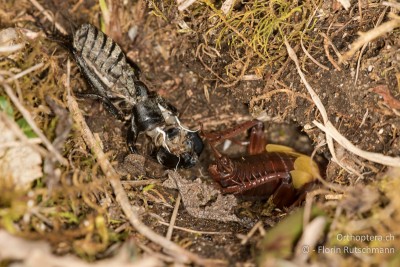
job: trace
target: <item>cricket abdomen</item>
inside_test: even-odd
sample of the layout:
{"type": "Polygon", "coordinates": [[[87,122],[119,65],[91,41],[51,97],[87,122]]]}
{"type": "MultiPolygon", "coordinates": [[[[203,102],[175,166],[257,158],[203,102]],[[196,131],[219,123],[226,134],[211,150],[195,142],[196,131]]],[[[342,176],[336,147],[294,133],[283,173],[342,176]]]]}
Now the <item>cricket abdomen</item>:
{"type": "Polygon", "coordinates": [[[92,25],[88,24],[83,24],[75,33],[73,37],[73,47],[75,51],[75,57],[84,64],[79,64],[92,84],[100,93],[109,98],[118,98],[127,99],[128,102],[133,104],[137,102],[136,97],[135,83],[138,79],[133,68],[128,64],[125,56],[121,48],[114,41],[92,25]],[[88,68],[88,70],[83,69],[88,68]]]}

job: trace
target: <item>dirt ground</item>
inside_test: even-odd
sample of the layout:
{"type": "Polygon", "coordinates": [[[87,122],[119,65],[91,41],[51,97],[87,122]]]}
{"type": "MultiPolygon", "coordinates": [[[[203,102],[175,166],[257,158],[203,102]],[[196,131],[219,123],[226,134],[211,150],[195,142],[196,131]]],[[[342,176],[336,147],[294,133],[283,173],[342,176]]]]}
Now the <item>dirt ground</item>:
{"type": "MultiPolygon", "coordinates": [[[[180,12],[176,1],[44,1],[39,2],[69,33],[83,22],[99,26],[122,47],[128,57],[141,68],[141,81],[179,109],[181,122],[188,128],[210,132],[226,129],[255,118],[264,122],[266,142],[285,145],[307,155],[313,155],[321,168],[323,180],[300,208],[275,209],[269,200],[249,200],[221,194],[214,185],[207,168],[215,160],[207,142],[198,164],[190,169],[166,170],[146,154],[146,140],[142,135],[139,140],[141,155],[130,154],[126,145],[127,123],[116,119],[100,101],[78,96],[77,100],[85,119],[119,176],[132,205],[140,208],[140,220],[161,236],[166,236],[176,201],[180,201],[171,238],[173,242],[207,261],[193,261],[198,265],[265,266],[287,265],[342,266],[353,264],[360,266],[395,266],[399,260],[400,202],[397,192],[400,176],[400,121],[398,111],[400,107],[399,22],[390,30],[379,35],[350,57],[344,55],[359,37],[358,32],[366,32],[390,21],[398,21],[399,17],[392,18],[388,13],[399,14],[399,6],[367,1],[352,2],[348,11],[337,1],[311,1],[287,3],[275,1],[235,1],[227,15],[223,13],[223,5],[231,1],[197,1],[180,12]],[[320,100],[333,126],[352,144],[361,150],[392,157],[394,164],[386,158],[382,162],[369,160],[364,151],[357,156],[335,140],[334,147],[337,163],[326,143],[326,132],[317,127],[314,121],[325,123],[323,115],[305,86],[293,61],[288,56],[283,37],[287,39],[297,54],[302,72],[320,100]],[[261,28],[267,16],[275,16],[270,28],[261,28]]],[[[32,1],[6,1],[0,4],[0,29],[12,28],[25,29],[40,35],[33,37],[22,37],[25,47],[17,53],[0,53],[2,76],[7,77],[7,71],[15,74],[41,62],[43,66],[12,87],[39,127],[52,142],[66,133],[58,148],[68,164],[63,166],[45,157],[42,177],[31,182],[29,189],[18,189],[5,180],[1,182],[0,227],[27,240],[42,240],[50,243],[50,251],[61,258],[70,253],[89,262],[107,259],[117,262],[117,255],[129,246],[129,255],[140,266],[139,260],[156,259],[154,266],[179,263],[177,255],[169,253],[161,243],[150,241],[130,224],[98,162],[76,126],[59,127],[65,121],[45,97],[53,98],[61,109],[67,110],[65,82],[67,75],[67,60],[72,59],[63,47],[45,38],[43,31],[52,29],[53,25],[32,1]]],[[[75,93],[88,91],[88,86],[72,60],[71,87],[75,93]]],[[[0,255],[1,263],[5,266],[16,261],[26,263],[29,256],[4,256],[0,255]]],[[[246,155],[245,147],[234,143],[224,153],[231,156],[246,155]]],[[[12,101],[2,88],[2,109],[12,101]]],[[[24,116],[12,104],[14,121],[24,116]]],[[[245,142],[248,135],[244,133],[237,138],[245,142]]]]}

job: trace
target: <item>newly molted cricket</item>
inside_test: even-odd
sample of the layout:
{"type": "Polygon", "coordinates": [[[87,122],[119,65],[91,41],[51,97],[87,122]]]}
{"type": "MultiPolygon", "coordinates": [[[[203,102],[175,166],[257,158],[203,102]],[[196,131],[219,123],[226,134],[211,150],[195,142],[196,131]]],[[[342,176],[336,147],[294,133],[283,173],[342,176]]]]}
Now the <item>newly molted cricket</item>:
{"type": "Polygon", "coordinates": [[[130,110],[130,125],[127,136],[127,142],[131,152],[136,153],[135,143],[139,134],[143,132],[151,138],[154,149],[151,154],[160,163],[169,168],[181,167],[188,168],[195,165],[203,148],[202,140],[197,133],[182,126],[179,120],[176,108],[156,93],[149,91],[146,85],[139,80],[140,69],[135,64],[127,61],[126,57],[118,44],[91,24],[82,24],[72,36],[65,36],[61,38],[52,37],[69,49],[83,74],[94,91],[83,95],[101,100],[110,112],[122,120],[125,116],[121,108],[117,108],[119,103],[123,102],[124,108],[130,110]]]}
{"type": "Polygon", "coordinates": [[[274,204],[279,208],[291,206],[298,203],[304,199],[306,192],[310,190],[315,184],[316,179],[321,176],[318,164],[308,156],[299,153],[288,147],[279,145],[266,145],[263,129],[263,123],[259,121],[254,120],[242,124],[232,129],[217,133],[201,133],[209,142],[215,157],[215,163],[209,166],[209,171],[212,178],[223,193],[231,193],[245,196],[253,198],[267,198],[271,197],[274,204]],[[220,153],[215,147],[216,144],[222,141],[236,136],[241,132],[248,130],[251,129],[250,138],[250,143],[248,147],[248,155],[237,157],[239,158],[230,158],[220,153]]]}

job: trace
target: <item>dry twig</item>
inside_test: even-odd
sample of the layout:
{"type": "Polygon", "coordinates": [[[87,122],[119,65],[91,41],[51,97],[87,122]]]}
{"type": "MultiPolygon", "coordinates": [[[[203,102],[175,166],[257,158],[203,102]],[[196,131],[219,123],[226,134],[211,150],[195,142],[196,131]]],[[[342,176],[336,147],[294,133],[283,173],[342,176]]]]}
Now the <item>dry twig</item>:
{"type": "Polygon", "coordinates": [[[179,11],[183,11],[185,10],[194,3],[197,1],[195,0],[177,0],[178,8],[179,11]]]}
{"type": "Polygon", "coordinates": [[[394,30],[395,28],[400,27],[400,17],[392,13],[389,13],[388,17],[392,19],[391,20],[382,24],[379,26],[367,32],[363,33],[364,32],[359,32],[360,37],[351,45],[351,49],[345,53],[343,55],[339,60],[340,63],[346,61],[352,57],[363,45],[381,36],[394,30]]]}
{"type": "Polygon", "coordinates": [[[167,232],[166,237],[169,240],[171,240],[172,235],[174,227],[178,212],[181,201],[181,196],[182,195],[178,194],[175,205],[170,221],[169,227],[167,232]]]}
{"type": "Polygon", "coordinates": [[[41,4],[35,0],[29,0],[32,4],[33,5],[41,12],[45,15],[46,19],[53,23],[58,31],[59,31],[64,34],[68,34],[66,30],[58,23],[54,21],[53,17],[50,13],[49,11],[45,10],[41,4]]]}
{"type": "Polygon", "coordinates": [[[332,42],[329,38],[325,33],[320,33],[321,36],[324,37],[324,48],[326,55],[328,59],[335,68],[336,70],[341,71],[341,70],[340,66],[336,62],[331,55],[329,51],[329,46],[330,44],[333,48],[335,47],[332,42]]]}
{"type": "MultiPolygon", "coordinates": [[[[355,86],[358,79],[359,73],[359,72],[361,64],[361,59],[368,44],[369,43],[365,43],[362,47],[358,57],[357,64],[356,73],[354,83],[355,86]]],[[[387,6],[384,11],[381,14],[378,19],[376,25],[375,23],[375,28],[379,26],[377,25],[380,25],[387,11],[387,6]]],[[[361,8],[360,11],[361,13],[361,8]]]]}
{"type": "MultiPolygon", "coordinates": [[[[174,225],[173,228],[179,230],[186,232],[195,234],[200,235],[228,235],[233,234],[230,232],[219,232],[205,231],[195,230],[183,227],[181,227],[174,225]]],[[[158,221],[158,223],[159,223],[166,226],[170,226],[170,224],[162,221],[158,221]]]]}

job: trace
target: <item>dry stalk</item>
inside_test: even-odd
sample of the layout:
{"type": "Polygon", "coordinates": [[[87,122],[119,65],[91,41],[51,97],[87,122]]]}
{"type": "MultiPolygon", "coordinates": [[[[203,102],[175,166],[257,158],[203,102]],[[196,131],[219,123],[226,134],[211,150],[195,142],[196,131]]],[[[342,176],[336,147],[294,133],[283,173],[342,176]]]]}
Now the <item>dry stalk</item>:
{"type": "Polygon", "coordinates": [[[324,48],[326,55],[328,59],[335,68],[336,70],[341,71],[341,70],[340,66],[336,62],[331,55],[329,51],[329,44],[333,45],[329,38],[325,33],[320,33],[321,36],[324,37],[324,48]]]}
{"type": "Polygon", "coordinates": [[[351,5],[349,0],[338,0],[338,3],[339,1],[341,5],[347,10],[349,9],[351,5]]]}
{"type": "Polygon", "coordinates": [[[310,58],[310,60],[314,62],[316,65],[325,70],[329,70],[330,69],[326,66],[320,63],[308,52],[303,43],[303,34],[305,34],[306,29],[310,27],[309,26],[314,18],[318,9],[316,6],[313,13],[310,17],[305,28],[302,33],[303,33],[300,37],[300,44],[303,51],[306,55],[306,56],[310,58]]]}
{"type": "Polygon", "coordinates": [[[386,6],[394,8],[400,10],[400,3],[393,2],[383,1],[381,4],[384,6],[386,6]]]}
{"type": "Polygon", "coordinates": [[[152,184],[157,184],[161,182],[160,180],[156,179],[145,179],[147,180],[130,181],[122,181],[120,182],[124,185],[128,185],[132,187],[137,187],[152,184]]]}
{"type": "Polygon", "coordinates": [[[331,122],[329,121],[324,125],[314,120],[313,123],[328,135],[330,136],[342,146],[349,151],[361,157],[366,159],[383,165],[395,167],[400,167],[400,157],[392,157],[383,155],[383,154],[365,151],[360,149],[355,146],[347,139],[337,131],[337,129],[333,126],[331,122]]]}
{"type": "Polygon", "coordinates": [[[248,241],[255,233],[260,227],[263,227],[263,223],[262,221],[258,221],[246,235],[247,236],[244,236],[241,242],[241,245],[243,245],[247,244],[248,241]]]}
{"type": "Polygon", "coordinates": [[[400,158],[387,156],[379,153],[368,152],[360,149],[355,146],[347,139],[337,131],[337,130],[329,120],[327,115],[326,110],[317,94],[315,92],[306,79],[305,76],[301,70],[297,57],[293,50],[290,46],[286,39],[285,42],[288,51],[289,57],[293,60],[295,64],[300,77],[305,86],[312,98],[315,104],[320,112],[323,119],[323,125],[315,120],[312,122],[323,131],[325,132],[328,146],[333,158],[333,160],[346,170],[351,173],[347,167],[345,166],[337,159],[333,143],[333,139],[349,151],[363,158],[383,165],[396,167],[400,167],[400,158]]]}
{"type": "Polygon", "coordinates": [[[232,10],[234,5],[236,1],[237,0],[225,0],[222,5],[220,9],[221,9],[222,12],[226,15],[228,14],[230,10],[232,10]]]}
{"type": "Polygon", "coordinates": [[[295,99],[298,97],[302,98],[310,102],[311,103],[313,103],[313,101],[307,96],[297,92],[295,92],[289,89],[281,88],[283,89],[276,89],[268,92],[259,96],[252,98],[250,102],[249,103],[249,108],[250,110],[253,109],[257,102],[270,100],[273,95],[280,93],[285,93],[289,96],[290,94],[292,105],[296,104],[295,103],[295,99]]]}
{"type": "Polygon", "coordinates": [[[170,222],[166,236],[167,239],[170,240],[171,240],[174,227],[178,212],[181,201],[181,196],[182,195],[178,194],[173,212],[171,217],[170,222]]]}
{"type": "Polygon", "coordinates": [[[41,4],[35,0],[29,0],[32,4],[33,5],[42,13],[43,13],[47,20],[48,20],[54,24],[57,30],[66,35],[68,34],[67,32],[59,23],[55,22],[53,17],[50,13],[49,11],[45,10],[41,4]]]}
{"type": "Polygon", "coordinates": [[[325,70],[329,70],[330,69],[326,66],[320,63],[313,57],[312,56],[307,50],[304,46],[302,38],[300,40],[301,47],[303,51],[310,60],[316,64],[316,65],[325,70]]]}
{"type": "MultiPolygon", "coordinates": [[[[356,72],[354,83],[355,86],[358,79],[359,73],[359,72],[361,64],[362,55],[364,54],[364,50],[365,50],[368,44],[369,43],[365,43],[362,47],[358,57],[356,72]]],[[[381,24],[385,14],[386,14],[388,7],[386,7],[379,17],[376,23],[375,28],[381,24]]],[[[361,13],[361,8],[360,11],[361,13]]]]}
{"type": "Polygon", "coordinates": [[[24,44],[14,44],[16,45],[0,46],[0,53],[12,53],[17,51],[23,48],[24,48],[24,44]]]}
{"type": "MultiPolygon", "coordinates": [[[[183,227],[180,227],[175,225],[173,228],[179,230],[186,232],[195,234],[200,235],[204,234],[205,235],[229,235],[233,233],[231,232],[219,232],[205,231],[195,230],[183,227]]],[[[170,224],[159,220],[158,223],[162,225],[169,226],[170,226],[170,224]]]]}
{"type": "Polygon", "coordinates": [[[179,11],[183,11],[185,10],[194,3],[197,1],[195,0],[177,0],[178,8],[179,11]]]}
{"type": "Polygon", "coordinates": [[[339,58],[339,63],[343,63],[343,62],[348,60],[349,59],[365,44],[381,36],[394,30],[395,28],[400,27],[400,17],[392,13],[389,13],[388,17],[392,19],[391,20],[382,24],[379,26],[367,32],[359,32],[360,37],[354,42],[352,43],[351,48],[350,50],[343,54],[342,58],[340,60],[339,58]]]}

